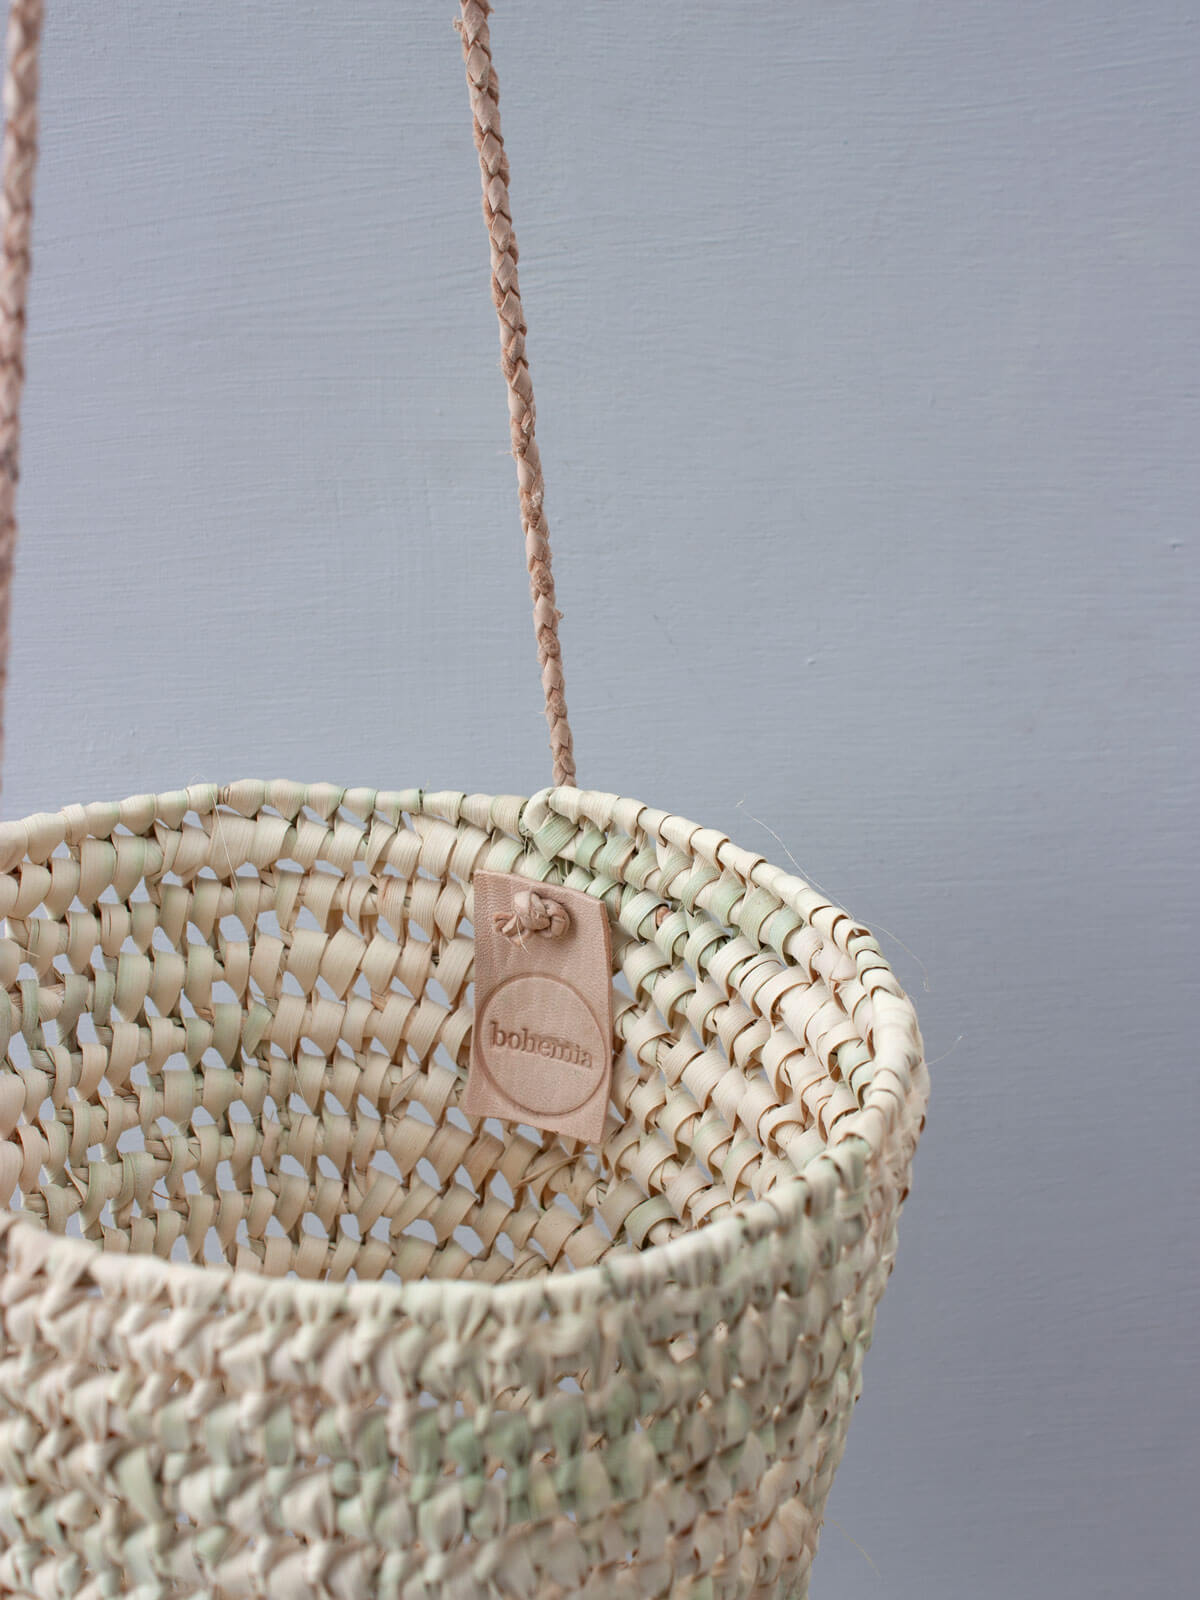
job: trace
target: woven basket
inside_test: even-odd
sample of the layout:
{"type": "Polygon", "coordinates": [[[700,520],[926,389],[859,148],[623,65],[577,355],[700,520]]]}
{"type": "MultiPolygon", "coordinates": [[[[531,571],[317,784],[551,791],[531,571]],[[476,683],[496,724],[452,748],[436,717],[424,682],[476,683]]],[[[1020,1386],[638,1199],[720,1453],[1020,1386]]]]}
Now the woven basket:
{"type": "MultiPolygon", "coordinates": [[[[557,781],[529,798],[249,781],[73,807],[0,826],[0,1035],[0,1359],[0,1594],[28,1599],[565,1600],[569,1596],[720,1600],[804,1597],[826,1496],[843,1446],[923,1116],[928,1082],[914,1013],[870,934],[803,882],[706,827],[573,782],[529,398],[518,457],[557,781]],[[462,1112],[473,1016],[473,882],[482,868],[582,891],[603,905],[611,929],[616,1065],[604,1135],[597,1145],[462,1112]]],[[[10,398],[19,392],[39,4],[18,0],[8,34],[4,352],[10,398]]],[[[501,156],[484,7],[468,0],[462,22],[503,325],[512,330],[515,249],[494,184],[501,156]]],[[[4,528],[12,550],[16,401],[4,424],[4,528]]],[[[505,352],[515,419],[528,368],[505,352]]]]}

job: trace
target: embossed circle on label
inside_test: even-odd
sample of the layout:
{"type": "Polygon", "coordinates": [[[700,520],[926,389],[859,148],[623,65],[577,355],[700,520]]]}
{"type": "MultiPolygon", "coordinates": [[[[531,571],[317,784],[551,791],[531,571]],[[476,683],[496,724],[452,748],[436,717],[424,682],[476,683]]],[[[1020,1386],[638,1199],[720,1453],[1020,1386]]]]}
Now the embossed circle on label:
{"type": "Polygon", "coordinates": [[[593,1096],[608,1070],[611,1047],[582,997],[568,983],[544,974],[524,974],[503,982],[488,997],[483,1012],[475,1019],[477,1056],[488,1076],[513,1103],[535,1114],[558,1116],[577,1109],[593,1096]]]}

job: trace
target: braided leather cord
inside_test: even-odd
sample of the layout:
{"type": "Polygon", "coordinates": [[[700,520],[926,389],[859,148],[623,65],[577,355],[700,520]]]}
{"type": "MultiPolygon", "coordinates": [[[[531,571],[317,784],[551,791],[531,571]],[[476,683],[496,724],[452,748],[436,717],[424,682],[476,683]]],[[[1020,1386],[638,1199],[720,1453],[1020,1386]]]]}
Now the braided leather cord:
{"type": "MultiPolygon", "coordinates": [[[[487,22],[490,4],[464,0],[460,25],[483,181],[483,200],[492,251],[492,289],[501,327],[502,364],[508,386],[513,452],[517,460],[521,510],[555,784],[575,785],[576,771],[564,692],[548,532],[543,507],[544,482],[534,432],[534,401],[525,350],[526,329],[517,276],[517,250],[508,199],[508,163],[500,132],[496,73],[491,62],[487,22]]],[[[25,370],[24,353],[37,121],[38,49],[44,13],[44,0],[12,0],[9,13],[4,84],[5,128],[3,159],[3,245],[0,263],[0,767],[3,756],[4,695],[7,682],[12,569],[17,535],[16,505],[19,447],[19,408],[25,370]]]]}
{"type": "Polygon", "coordinates": [[[512,451],[516,460],[522,519],[547,722],[550,728],[554,785],[576,785],[576,769],[565,698],[554,584],[547,522],[544,510],[544,478],[535,435],[535,403],[525,347],[527,330],[518,281],[518,252],[509,199],[509,164],[501,133],[498,82],[491,55],[488,17],[492,9],[490,0],[461,0],[460,31],[482,179],[483,210],[491,245],[492,295],[499,319],[502,365],[508,387],[512,451]]]}
{"type": "Polygon", "coordinates": [[[16,490],[19,473],[19,408],[25,373],[24,352],[37,125],[36,98],[38,75],[37,48],[43,20],[43,0],[13,0],[9,15],[3,95],[5,118],[3,157],[2,251],[0,255],[0,769],[4,751],[4,707],[7,688],[12,575],[17,537],[16,490]]]}

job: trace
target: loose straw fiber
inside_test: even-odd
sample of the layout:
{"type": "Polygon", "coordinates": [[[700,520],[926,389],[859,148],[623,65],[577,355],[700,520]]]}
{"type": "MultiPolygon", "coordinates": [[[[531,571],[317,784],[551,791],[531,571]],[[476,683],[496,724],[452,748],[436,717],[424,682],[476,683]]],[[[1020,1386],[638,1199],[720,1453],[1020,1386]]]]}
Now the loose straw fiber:
{"type": "MultiPolygon", "coordinates": [[[[710,828],[574,783],[541,493],[484,4],[463,0],[463,20],[556,783],[530,797],[251,781],[82,805],[0,827],[0,1596],[50,1600],[801,1600],[895,1243],[928,1088],[916,1017],[872,936],[821,894],[710,828]],[[593,1146],[462,1112],[473,1015],[473,882],[482,868],[584,891],[603,904],[611,929],[617,1062],[603,1139],[593,1146]]],[[[12,555],[40,0],[16,0],[10,21],[6,92],[4,272],[0,280],[0,564],[12,555]]]]}

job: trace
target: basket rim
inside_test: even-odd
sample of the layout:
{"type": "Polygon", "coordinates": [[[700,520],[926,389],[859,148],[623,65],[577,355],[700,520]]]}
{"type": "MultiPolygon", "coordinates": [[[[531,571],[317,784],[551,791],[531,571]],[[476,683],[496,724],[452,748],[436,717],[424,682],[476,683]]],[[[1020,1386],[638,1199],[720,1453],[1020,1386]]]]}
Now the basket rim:
{"type": "MultiPolygon", "coordinates": [[[[53,1233],[19,1211],[0,1210],[0,1258],[9,1253],[4,1236],[35,1257],[89,1275],[100,1288],[120,1293],[136,1285],[135,1299],[142,1300],[161,1290],[175,1303],[212,1299],[217,1291],[227,1291],[230,1309],[253,1307],[280,1315],[295,1313],[304,1322],[339,1313],[389,1315],[426,1323],[438,1316],[481,1312],[509,1324],[568,1313],[609,1300],[632,1302],[658,1294],[668,1281],[694,1286],[714,1281],[721,1267],[739,1251],[769,1235],[787,1235],[801,1223],[812,1186],[805,1175],[817,1164],[836,1160],[832,1149],[815,1156],[807,1169],[732,1214],[666,1242],[641,1249],[618,1248],[611,1257],[576,1271],[553,1268],[537,1277],[498,1283],[457,1279],[423,1279],[401,1282],[271,1278],[221,1263],[178,1262],[140,1253],[107,1251],[93,1240],[53,1233]]],[[[867,1152],[866,1140],[855,1134],[839,1142],[838,1151],[853,1160],[852,1145],[861,1147],[860,1162],[867,1152]]]]}
{"type": "MultiPolygon", "coordinates": [[[[577,1271],[553,1267],[536,1277],[505,1282],[427,1278],[403,1281],[272,1278],[223,1263],[180,1262],[142,1253],[109,1251],[88,1238],[56,1234],[22,1211],[0,1207],[0,1259],[16,1245],[21,1254],[89,1275],[97,1287],[141,1299],[151,1287],[182,1303],[228,1291],[228,1304],[313,1320],[344,1313],[392,1314],[426,1323],[436,1314],[472,1318],[490,1314],[507,1323],[572,1312],[607,1299],[629,1300],[656,1293],[670,1280],[693,1286],[712,1281],[734,1253],[763,1238],[791,1233],[803,1225],[806,1213],[824,1211],[840,1188],[861,1188],[868,1168],[891,1142],[892,1120],[875,1108],[839,1119],[820,1150],[793,1176],[776,1183],[767,1194],[736,1206],[730,1214],[657,1245],[616,1247],[611,1255],[577,1271]]],[[[0,876],[24,860],[47,860],[60,845],[96,836],[92,822],[112,817],[106,833],[144,818],[143,827],[191,812],[203,816],[224,807],[249,814],[281,799],[297,813],[314,799],[327,820],[347,802],[366,820],[384,801],[383,814],[406,812],[453,822],[478,820],[481,805],[507,810],[521,836],[537,847],[536,831],[555,816],[576,822],[583,816],[602,829],[651,832],[666,844],[665,829],[704,839],[703,856],[753,882],[765,868],[772,890],[813,892],[807,883],[703,825],[610,792],[550,785],[527,796],[447,790],[378,790],[249,778],[228,784],[194,784],[180,790],[135,794],[121,801],[69,806],[0,824],[0,876]],[[370,796],[368,812],[357,809],[370,796]]],[[[875,1067],[909,1088],[904,1103],[924,1109],[924,1052],[912,1002],[901,990],[884,1027],[874,1030],[875,1067]]],[[[844,910],[824,897],[823,905],[865,933],[844,910]]],[[[894,1087],[886,1098],[900,1109],[894,1087]]]]}

